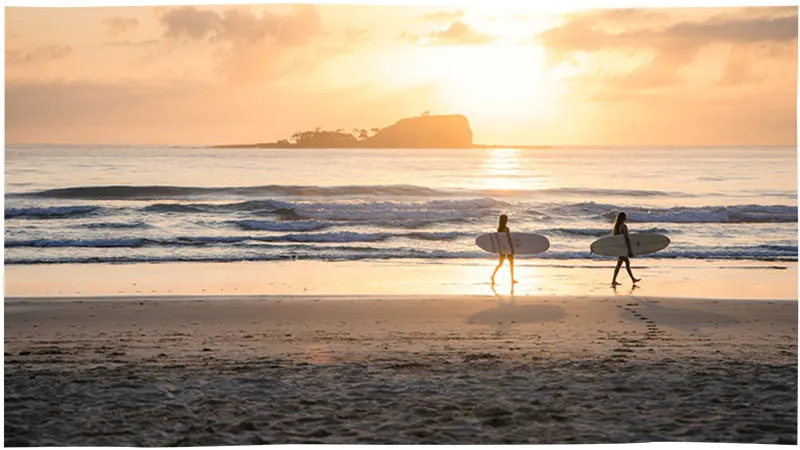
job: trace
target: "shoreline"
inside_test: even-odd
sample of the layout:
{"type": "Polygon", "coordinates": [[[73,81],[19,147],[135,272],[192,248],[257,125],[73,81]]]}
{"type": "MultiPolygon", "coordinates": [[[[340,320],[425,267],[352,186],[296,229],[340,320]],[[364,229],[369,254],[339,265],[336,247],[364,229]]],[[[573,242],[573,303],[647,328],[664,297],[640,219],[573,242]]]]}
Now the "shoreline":
{"type": "Polygon", "coordinates": [[[330,301],[365,302],[389,302],[418,301],[431,298],[443,300],[459,300],[494,299],[500,302],[506,300],[541,301],[549,302],[554,299],[574,298],[587,301],[607,301],[612,298],[622,301],[665,302],[709,302],[787,304],[800,303],[797,299],[702,298],[634,295],[619,295],[613,296],[597,294],[589,295],[567,295],[551,296],[547,295],[471,294],[427,294],[328,294],[243,294],[211,294],[193,295],[189,294],[151,295],[112,295],[76,296],[4,296],[4,307],[11,311],[22,305],[40,305],[45,306],[72,303],[118,303],[189,302],[246,302],[263,303],[287,301],[310,302],[330,301]]]}
{"type": "Polygon", "coordinates": [[[493,259],[478,260],[420,261],[321,261],[299,260],[252,262],[189,262],[169,263],[5,265],[5,297],[59,297],[213,295],[255,295],[368,296],[399,295],[460,296],[483,295],[550,296],[566,295],[579,296],[635,296],[688,298],[771,300],[797,300],[797,262],[724,261],[722,268],[719,261],[638,260],[633,263],[634,273],[643,280],[633,287],[623,270],[617,279],[624,284],[615,289],[609,284],[614,265],[610,262],[525,260],[517,260],[515,276],[521,282],[511,288],[507,264],[498,272],[496,284],[493,289],[488,279],[496,263],[493,259]]]}

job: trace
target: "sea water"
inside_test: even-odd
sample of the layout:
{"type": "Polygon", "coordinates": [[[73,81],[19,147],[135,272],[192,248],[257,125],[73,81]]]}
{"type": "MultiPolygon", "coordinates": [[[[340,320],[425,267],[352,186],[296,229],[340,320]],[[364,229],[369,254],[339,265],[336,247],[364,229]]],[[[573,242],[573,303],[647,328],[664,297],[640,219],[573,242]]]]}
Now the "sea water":
{"type": "Polygon", "coordinates": [[[7,145],[5,157],[5,263],[12,265],[172,262],[213,262],[295,260],[334,261],[404,261],[415,264],[455,262],[497,258],[473,245],[477,235],[496,230],[499,214],[507,214],[511,231],[541,233],[552,241],[548,252],[530,257],[539,263],[570,267],[609,259],[589,253],[590,243],[609,234],[617,212],[627,212],[630,231],[667,234],[673,243],[665,250],[636,259],[654,264],[676,261],[706,261],[721,265],[797,261],[797,156],[795,147],[557,147],[542,149],[236,149],[62,145],[7,145]]]}

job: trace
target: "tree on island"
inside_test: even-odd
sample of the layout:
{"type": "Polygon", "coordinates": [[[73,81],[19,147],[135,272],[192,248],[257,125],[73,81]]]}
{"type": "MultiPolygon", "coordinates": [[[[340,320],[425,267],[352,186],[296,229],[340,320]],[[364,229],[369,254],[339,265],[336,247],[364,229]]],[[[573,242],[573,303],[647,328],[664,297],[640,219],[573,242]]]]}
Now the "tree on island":
{"type": "MultiPolygon", "coordinates": [[[[325,130],[317,126],[314,130],[297,132],[292,135],[289,140],[280,140],[277,144],[286,144],[297,147],[322,148],[356,147],[362,142],[370,138],[370,133],[365,129],[354,128],[351,133],[346,133],[343,129],[329,130],[325,130]]],[[[380,128],[372,128],[373,136],[379,132],[380,128]]]]}

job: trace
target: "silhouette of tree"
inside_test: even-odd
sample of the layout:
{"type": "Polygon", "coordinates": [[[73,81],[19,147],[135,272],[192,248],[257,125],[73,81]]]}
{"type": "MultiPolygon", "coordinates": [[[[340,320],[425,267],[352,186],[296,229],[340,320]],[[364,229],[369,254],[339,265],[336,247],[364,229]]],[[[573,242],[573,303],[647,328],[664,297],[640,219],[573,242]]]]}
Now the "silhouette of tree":
{"type": "Polygon", "coordinates": [[[306,131],[294,133],[291,137],[293,146],[314,148],[337,147],[348,147],[355,146],[357,142],[357,138],[350,134],[343,132],[343,129],[338,129],[334,131],[323,130],[318,127],[313,131],[306,131]]]}

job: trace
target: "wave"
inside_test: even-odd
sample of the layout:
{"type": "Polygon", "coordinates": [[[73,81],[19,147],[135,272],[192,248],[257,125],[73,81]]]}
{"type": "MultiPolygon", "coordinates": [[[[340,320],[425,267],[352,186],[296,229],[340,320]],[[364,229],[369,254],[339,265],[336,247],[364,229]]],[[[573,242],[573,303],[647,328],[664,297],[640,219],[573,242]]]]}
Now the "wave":
{"type": "Polygon", "coordinates": [[[433,221],[453,221],[473,219],[490,214],[497,214],[501,208],[509,205],[504,202],[490,198],[479,198],[477,199],[451,200],[438,200],[419,202],[388,202],[318,203],[296,204],[291,207],[298,217],[306,219],[337,221],[352,221],[359,222],[428,220],[433,221]]]}
{"type": "Polygon", "coordinates": [[[130,238],[71,239],[51,239],[5,240],[5,248],[23,248],[27,247],[38,248],[137,248],[148,246],[161,247],[186,246],[200,246],[220,244],[233,244],[248,241],[250,237],[205,237],[199,236],[197,237],[180,237],[172,239],[130,238]]]}
{"type": "MultiPolygon", "coordinates": [[[[276,221],[266,220],[240,220],[229,222],[238,228],[249,231],[297,232],[318,231],[327,229],[339,225],[335,222],[328,222],[308,220],[287,221],[287,220],[276,221]]],[[[414,229],[422,228],[434,223],[441,225],[443,221],[407,221],[393,222],[385,221],[383,222],[376,222],[362,223],[362,225],[373,225],[391,228],[414,229]]],[[[454,236],[459,236],[463,234],[455,232],[430,232],[426,233],[422,232],[412,233],[399,234],[397,235],[426,240],[430,240],[449,239],[454,236]]]]}
{"type": "Polygon", "coordinates": [[[472,234],[456,232],[425,232],[391,233],[382,232],[370,233],[364,233],[344,231],[338,232],[317,233],[309,234],[287,234],[276,236],[262,236],[250,237],[245,240],[268,243],[298,242],[299,243],[345,243],[368,242],[382,242],[394,239],[404,239],[431,241],[452,241],[464,236],[470,236],[472,234]]]}
{"type": "Polygon", "coordinates": [[[531,196],[576,195],[592,197],[695,197],[697,194],[653,190],[611,189],[580,187],[566,187],[528,190],[454,189],[437,189],[420,186],[396,184],[398,185],[349,185],[335,186],[289,185],[236,186],[220,187],[178,186],[137,186],[125,185],[72,187],[13,194],[13,196],[26,197],[68,199],[140,200],[145,199],[176,199],[192,197],[322,197],[412,197],[515,196],[531,196]]]}
{"type": "MultiPolygon", "coordinates": [[[[213,253],[175,253],[154,255],[136,253],[85,255],[41,253],[34,256],[16,256],[6,252],[5,264],[112,263],[181,262],[226,262],[249,261],[271,261],[299,259],[330,261],[398,260],[415,259],[424,260],[487,259],[494,260],[497,256],[481,251],[430,250],[402,247],[388,248],[340,246],[323,246],[296,244],[272,246],[255,250],[249,248],[213,253]]],[[[704,249],[694,251],[668,250],[635,258],[639,260],[666,259],[779,261],[784,262],[794,262],[798,260],[796,246],[786,246],[785,251],[777,253],[766,250],[763,245],[748,248],[704,249]]],[[[523,257],[534,259],[552,261],[609,261],[613,259],[580,251],[549,251],[538,255],[523,257]]]]}
{"type": "Polygon", "coordinates": [[[798,222],[797,206],[783,205],[757,205],[753,204],[721,206],[682,207],[662,208],[628,207],[590,202],[584,202],[579,204],[559,205],[553,208],[553,212],[565,216],[580,216],[604,220],[609,222],[613,220],[620,211],[625,211],[630,222],[651,223],[783,223],[798,222]]]}
{"type": "Polygon", "coordinates": [[[32,247],[40,248],[45,247],[75,247],[79,248],[83,247],[98,248],[127,247],[131,248],[144,246],[148,241],[147,239],[133,238],[126,239],[124,238],[116,238],[114,239],[90,239],[86,240],[78,239],[42,239],[20,240],[5,240],[5,248],[32,247]]]}
{"type": "MultiPolygon", "coordinates": [[[[110,211],[115,213],[128,212],[155,214],[239,214],[232,217],[240,227],[258,229],[258,221],[246,222],[242,215],[276,218],[285,221],[328,222],[353,222],[393,227],[418,228],[434,225],[438,222],[463,223],[475,222],[500,213],[508,213],[520,218],[546,222],[579,219],[599,220],[609,224],[620,211],[625,211],[632,223],[789,223],[798,221],[797,205],[763,205],[747,204],[741,205],[656,208],[637,206],[624,206],[591,202],[536,205],[535,209],[526,204],[515,204],[488,197],[481,198],[443,199],[420,201],[382,201],[292,202],[270,199],[225,203],[156,203],[139,208],[117,208],[113,210],[93,205],[5,208],[5,219],[26,218],[40,219],[69,218],[85,215],[96,215],[110,211]]],[[[583,232],[566,227],[556,227],[554,232],[580,234],[583,232]]],[[[599,229],[584,231],[589,235],[600,235],[599,229]]]]}
{"type": "Polygon", "coordinates": [[[778,205],[771,206],[749,205],[739,205],[705,208],[673,208],[662,210],[634,210],[628,213],[630,220],[635,222],[688,223],[779,223],[798,222],[797,207],[778,205]]]}
{"type": "MultiPolygon", "coordinates": [[[[465,221],[490,213],[496,213],[501,208],[510,204],[490,198],[477,198],[475,199],[419,201],[415,202],[369,201],[347,202],[298,202],[294,203],[277,200],[258,200],[221,204],[195,203],[157,203],[141,208],[142,212],[211,214],[220,213],[247,213],[259,216],[274,216],[284,220],[309,221],[332,221],[381,222],[386,225],[413,228],[426,226],[437,221],[465,221]]],[[[235,223],[245,227],[257,227],[256,222],[246,222],[242,220],[235,223]]]]}
{"type": "MultiPolygon", "coordinates": [[[[603,237],[611,234],[611,227],[606,227],[604,228],[554,228],[542,230],[538,232],[546,236],[559,235],[565,236],[596,237],[603,237]]],[[[672,231],[662,228],[655,228],[641,229],[637,229],[636,232],[641,233],[673,234],[677,231],[672,231]]]]}
{"type": "Polygon", "coordinates": [[[562,188],[553,188],[528,191],[533,195],[579,195],[591,197],[696,197],[696,194],[681,192],[672,192],[652,190],[609,189],[576,187],[564,187],[562,188]]]}
{"type": "Polygon", "coordinates": [[[377,185],[373,186],[355,185],[326,187],[322,186],[306,186],[272,185],[237,187],[202,187],[180,186],[139,186],[117,185],[115,186],[91,186],[64,188],[16,194],[15,196],[44,198],[75,199],[134,200],[143,199],[171,199],[201,196],[209,196],[228,197],[232,196],[247,197],[279,196],[294,197],[331,197],[354,196],[381,196],[426,197],[449,194],[445,191],[410,185],[377,185]]]}
{"type": "Polygon", "coordinates": [[[145,212],[166,213],[202,213],[207,211],[202,205],[184,204],[152,204],[141,209],[145,212]]]}
{"type": "Polygon", "coordinates": [[[98,206],[55,206],[51,207],[5,208],[5,219],[26,218],[46,219],[51,218],[65,218],[86,215],[99,211],[102,208],[98,206]]]}
{"type": "Polygon", "coordinates": [[[268,199],[266,200],[253,200],[233,203],[209,205],[209,209],[214,211],[237,212],[272,212],[289,209],[293,208],[293,204],[285,201],[268,199]]]}
{"type": "MultiPolygon", "coordinates": [[[[158,203],[141,208],[145,212],[170,213],[246,213],[262,216],[275,216],[283,220],[314,221],[348,221],[382,223],[386,225],[413,228],[426,226],[437,221],[466,221],[490,213],[497,213],[500,208],[509,206],[508,203],[490,198],[473,198],[456,200],[436,200],[409,202],[387,201],[311,202],[291,202],[269,199],[219,204],[197,203],[158,203]]],[[[258,226],[252,222],[247,225],[258,226]]]]}
{"type": "Polygon", "coordinates": [[[153,226],[141,221],[136,222],[103,222],[80,224],[70,226],[70,228],[89,229],[147,229],[153,226]]]}
{"type": "Polygon", "coordinates": [[[274,221],[252,220],[239,220],[229,222],[242,229],[247,230],[274,231],[316,231],[329,228],[335,224],[330,222],[308,221],[274,221]]]}
{"type": "Polygon", "coordinates": [[[351,243],[368,242],[382,242],[392,239],[404,239],[431,241],[451,241],[467,235],[459,232],[425,232],[393,233],[363,233],[342,231],[342,232],[303,234],[287,234],[272,236],[190,236],[161,239],[149,238],[111,238],[89,239],[29,239],[25,240],[5,239],[5,248],[19,248],[30,247],[34,248],[51,247],[100,248],[127,247],[132,248],[146,247],[168,247],[243,244],[256,246],[260,243],[351,243]]]}
{"type": "Polygon", "coordinates": [[[660,259],[694,259],[717,260],[749,260],[772,261],[798,261],[798,255],[797,246],[760,246],[727,247],[716,249],[703,249],[694,251],[676,250],[665,250],[652,255],[660,259]]]}
{"type": "MultiPolygon", "coordinates": [[[[370,248],[383,253],[385,258],[407,258],[411,255],[423,255],[427,258],[453,258],[452,253],[464,258],[495,257],[474,247],[470,244],[457,244],[449,248],[433,248],[427,251],[423,246],[395,247],[403,241],[453,242],[472,235],[458,232],[361,233],[353,232],[325,232],[320,233],[291,233],[273,236],[205,236],[179,237],[159,239],[139,237],[88,239],[55,239],[5,240],[5,246],[13,254],[15,249],[36,248],[132,248],[148,247],[152,251],[174,247],[182,250],[169,250],[179,257],[181,253],[203,248],[226,254],[247,251],[269,254],[283,253],[297,245],[312,257],[334,250],[362,255],[364,250],[370,248]],[[343,247],[336,244],[367,244],[382,243],[378,247],[360,246],[343,247]]],[[[781,244],[775,243],[750,246],[689,247],[673,246],[657,253],[641,256],[636,259],[717,259],[798,261],[798,246],[794,244],[781,244]]],[[[609,258],[592,253],[588,250],[553,250],[531,257],[539,259],[578,259],[603,260],[609,258]]],[[[147,257],[131,252],[130,257],[147,257]]],[[[95,255],[99,257],[114,255],[95,255]]]]}

